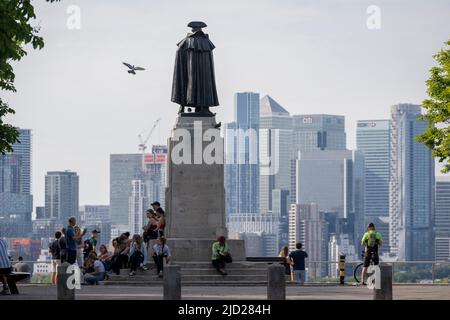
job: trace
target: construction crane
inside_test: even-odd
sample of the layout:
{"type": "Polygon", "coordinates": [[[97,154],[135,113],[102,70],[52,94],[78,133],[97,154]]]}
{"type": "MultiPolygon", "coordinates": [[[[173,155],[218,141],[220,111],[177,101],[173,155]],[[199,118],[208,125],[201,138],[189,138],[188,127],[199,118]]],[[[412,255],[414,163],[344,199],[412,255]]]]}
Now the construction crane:
{"type": "Polygon", "coordinates": [[[147,136],[146,136],[144,140],[142,135],[147,131],[144,131],[142,132],[138,135],[140,143],[139,146],[138,145],[140,151],[142,151],[142,167],[144,172],[145,170],[145,152],[147,148],[147,143],[151,137],[161,118],[158,118],[154,123],[147,136]]]}

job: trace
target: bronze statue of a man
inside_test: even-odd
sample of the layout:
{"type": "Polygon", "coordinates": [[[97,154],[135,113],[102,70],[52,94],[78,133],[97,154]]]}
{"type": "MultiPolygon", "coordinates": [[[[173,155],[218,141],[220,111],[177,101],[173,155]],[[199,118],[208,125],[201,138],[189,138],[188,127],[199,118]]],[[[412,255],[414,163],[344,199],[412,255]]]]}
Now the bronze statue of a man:
{"type": "Polygon", "coordinates": [[[190,22],[187,26],[192,28],[192,32],[188,33],[186,37],[177,44],[178,48],[176,54],[173,80],[171,101],[180,105],[180,114],[189,115],[184,113],[184,107],[190,107],[195,108],[195,112],[191,115],[202,116],[213,116],[214,114],[210,112],[209,107],[215,106],[219,105],[216,88],[215,79],[213,57],[212,50],[216,47],[209,39],[208,35],[201,30],[208,25],[202,22],[190,22]]]}

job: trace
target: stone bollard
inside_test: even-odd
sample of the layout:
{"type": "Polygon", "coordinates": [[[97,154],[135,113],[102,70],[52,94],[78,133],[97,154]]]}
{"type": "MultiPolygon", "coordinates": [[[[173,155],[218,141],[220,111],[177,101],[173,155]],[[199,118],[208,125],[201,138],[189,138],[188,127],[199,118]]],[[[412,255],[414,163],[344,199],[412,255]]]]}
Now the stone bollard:
{"type": "Polygon", "coordinates": [[[274,264],[269,266],[268,273],[267,300],[286,300],[286,292],[285,271],[285,267],[280,264],[274,264]]]}
{"type": "Polygon", "coordinates": [[[380,289],[374,289],[374,300],[392,300],[393,298],[392,275],[392,265],[390,265],[380,264],[380,289]]]}
{"type": "Polygon", "coordinates": [[[75,300],[75,288],[69,288],[68,283],[69,277],[73,276],[72,275],[67,273],[67,269],[70,265],[70,264],[66,262],[61,265],[57,265],[57,300],[75,300]]]}
{"type": "Polygon", "coordinates": [[[180,266],[174,265],[165,265],[163,273],[163,300],[181,300],[181,277],[180,266]]]}

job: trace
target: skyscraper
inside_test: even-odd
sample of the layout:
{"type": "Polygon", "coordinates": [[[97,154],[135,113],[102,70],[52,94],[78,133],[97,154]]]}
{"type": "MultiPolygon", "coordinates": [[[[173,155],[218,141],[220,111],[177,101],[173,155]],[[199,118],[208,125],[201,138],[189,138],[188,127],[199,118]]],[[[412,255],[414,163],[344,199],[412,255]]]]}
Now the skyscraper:
{"type": "MultiPolygon", "coordinates": [[[[309,261],[326,261],[327,255],[328,236],[327,231],[328,230],[326,220],[323,212],[319,211],[319,206],[313,202],[308,204],[292,204],[289,213],[289,247],[290,251],[295,250],[297,242],[302,242],[304,250],[308,253],[309,261]]],[[[315,278],[323,276],[326,271],[326,264],[310,264],[309,272],[311,277],[315,278]]]]}
{"type": "Polygon", "coordinates": [[[64,225],[68,220],[72,215],[78,218],[79,212],[79,177],[76,172],[67,171],[67,170],[65,171],[51,171],[46,173],[45,180],[45,217],[48,219],[55,219],[60,220],[64,225]]]}
{"type": "Polygon", "coordinates": [[[300,158],[297,162],[297,189],[296,204],[315,203],[318,205],[320,211],[329,212],[337,212],[340,218],[348,218],[353,211],[353,155],[352,151],[346,150],[325,150],[319,151],[301,152],[300,158]]]}
{"type": "Polygon", "coordinates": [[[437,261],[450,261],[450,177],[436,177],[435,211],[435,253],[437,261]]]}
{"type": "Polygon", "coordinates": [[[431,155],[431,151],[424,145],[416,141],[416,136],[426,130],[427,122],[418,120],[421,115],[421,106],[411,104],[399,104],[391,107],[391,113],[390,182],[390,204],[389,208],[390,226],[390,242],[391,252],[397,254],[399,261],[430,260],[434,259],[434,238],[433,234],[434,206],[434,160],[431,155]]]}
{"type": "MultiPolygon", "coordinates": [[[[364,225],[376,220],[383,223],[379,218],[385,218],[389,217],[389,185],[390,151],[390,120],[361,120],[357,122],[357,149],[363,153],[364,157],[364,225]]],[[[383,246],[379,249],[382,251],[389,251],[389,232],[383,232],[383,246]]],[[[379,231],[383,229],[388,230],[388,224],[386,225],[375,225],[379,231]]]]}
{"type": "Polygon", "coordinates": [[[263,214],[273,211],[272,190],[275,189],[290,191],[291,175],[290,158],[292,151],[292,119],[286,110],[270,96],[266,95],[260,100],[260,133],[259,137],[260,155],[260,190],[259,194],[260,204],[260,212],[263,214]]]}
{"type": "Polygon", "coordinates": [[[291,203],[295,203],[296,187],[296,161],[299,157],[299,153],[304,152],[323,150],[346,150],[345,120],[344,116],[317,114],[306,114],[304,115],[296,115],[292,116],[293,122],[291,166],[291,184],[290,188],[291,194],[291,203]]]}
{"type": "Polygon", "coordinates": [[[3,155],[0,154],[0,234],[5,237],[28,237],[32,230],[32,225],[31,218],[33,205],[31,192],[31,130],[25,129],[18,129],[19,133],[19,142],[13,144],[13,152],[3,155]]]}
{"type": "Polygon", "coordinates": [[[141,178],[142,168],[142,154],[110,154],[110,212],[112,224],[117,225],[122,225],[121,230],[128,229],[129,217],[129,199],[132,193],[132,181],[141,178]]]}
{"type": "Polygon", "coordinates": [[[150,202],[157,201],[161,203],[161,207],[165,208],[165,195],[166,181],[167,159],[167,154],[168,150],[166,145],[153,145],[151,154],[145,154],[144,161],[145,171],[143,175],[143,180],[145,181],[146,195],[150,202]]]}
{"type": "Polygon", "coordinates": [[[132,180],[132,193],[129,199],[129,226],[131,234],[140,234],[142,230],[144,224],[145,214],[146,209],[148,208],[150,204],[146,195],[146,190],[145,183],[141,180],[132,180]]]}
{"type": "Polygon", "coordinates": [[[259,94],[250,92],[235,93],[234,102],[235,121],[226,125],[224,134],[225,138],[226,157],[225,174],[226,210],[227,215],[231,214],[246,213],[259,213],[259,121],[260,107],[259,94]]]}

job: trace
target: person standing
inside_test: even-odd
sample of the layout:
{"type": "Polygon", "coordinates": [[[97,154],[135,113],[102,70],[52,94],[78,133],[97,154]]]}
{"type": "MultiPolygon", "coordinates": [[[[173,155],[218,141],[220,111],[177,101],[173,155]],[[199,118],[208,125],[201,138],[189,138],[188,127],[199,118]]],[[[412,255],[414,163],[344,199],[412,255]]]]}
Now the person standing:
{"type": "Polygon", "coordinates": [[[294,281],[298,281],[302,284],[304,283],[306,279],[305,260],[308,256],[307,252],[305,252],[302,248],[302,243],[298,243],[297,242],[296,247],[297,250],[293,251],[289,254],[290,262],[293,267],[293,269],[294,281]]]}
{"type": "Polygon", "coordinates": [[[76,218],[74,217],[70,217],[68,221],[68,225],[66,229],[66,234],[67,256],[67,262],[70,264],[74,264],[77,260],[77,256],[78,242],[81,242],[81,240],[83,233],[81,232],[75,231],[76,222],[76,218]]]}
{"type": "Polygon", "coordinates": [[[373,261],[374,265],[379,265],[379,260],[378,249],[382,244],[382,237],[380,233],[376,230],[373,222],[370,222],[367,227],[367,232],[363,236],[361,241],[361,245],[365,247],[364,254],[364,263],[361,276],[362,281],[365,286],[365,278],[368,268],[370,265],[371,261],[373,261]]]}
{"type": "Polygon", "coordinates": [[[164,237],[159,237],[156,244],[154,244],[153,249],[153,258],[155,262],[157,269],[157,273],[159,277],[163,277],[164,259],[166,262],[166,264],[169,264],[171,257],[170,249],[169,248],[166,244],[166,238],[164,237]]]}
{"type": "Polygon", "coordinates": [[[92,248],[93,251],[96,252],[98,240],[97,239],[98,235],[100,232],[99,230],[95,229],[91,232],[91,238],[89,240],[91,244],[92,248]]]}
{"type": "Polygon", "coordinates": [[[59,243],[62,234],[60,231],[56,231],[58,232],[55,232],[55,238],[54,240],[49,247],[49,252],[50,252],[52,256],[51,275],[51,283],[55,285],[57,282],[57,266],[60,265],[61,261],[61,251],[59,243]]]}
{"type": "Polygon", "coordinates": [[[63,228],[61,230],[61,236],[59,239],[58,244],[60,251],[60,256],[61,264],[67,261],[67,247],[65,234],[67,229],[63,228]]]}
{"type": "Polygon", "coordinates": [[[84,244],[82,240],[82,239],[86,232],[86,229],[82,230],[78,225],[75,225],[74,227],[75,237],[76,235],[77,252],[76,258],[78,265],[80,268],[84,266],[84,260],[83,256],[84,244]]]}
{"type": "Polygon", "coordinates": [[[162,207],[161,206],[159,202],[157,201],[153,201],[155,202],[151,203],[151,205],[154,211],[157,212],[158,209],[162,207]]]}
{"type": "Polygon", "coordinates": [[[163,237],[164,235],[165,226],[166,226],[165,214],[164,210],[160,207],[156,210],[158,224],[157,222],[157,228],[158,238],[163,237]]]}
{"type": "Polygon", "coordinates": [[[148,248],[150,245],[151,240],[155,240],[158,238],[157,227],[158,229],[158,224],[157,215],[152,209],[148,209],[146,212],[147,218],[148,219],[147,223],[143,228],[144,231],[143,236],[143,240],[147,245],[148,248]]]}
{"type": "Polygon", "coordinates": [[[12,272],[10,271],[12,270],[11,266],[11,262],[8,255],[7,244],[5,240],[1,239],[0,240],[0,278],[2,282],[3,286],[2,292],[1,290],[0,294],[3,295],[9,295],[11,294],[7,283],[7,275],[12,272]]]}
{"type": "Polygon", "coordinates": [[[291,268],[289,254],[289,250],[288,246],[283,246],[281,250],[280,251],[278,256],[283,258],[283,260],[281,263],[285,268],[285,274],[287,275],[291,275],[291,268]]]}

